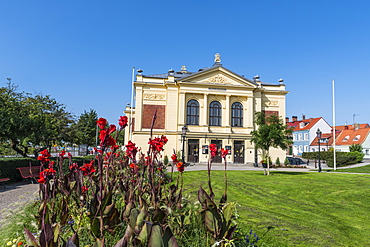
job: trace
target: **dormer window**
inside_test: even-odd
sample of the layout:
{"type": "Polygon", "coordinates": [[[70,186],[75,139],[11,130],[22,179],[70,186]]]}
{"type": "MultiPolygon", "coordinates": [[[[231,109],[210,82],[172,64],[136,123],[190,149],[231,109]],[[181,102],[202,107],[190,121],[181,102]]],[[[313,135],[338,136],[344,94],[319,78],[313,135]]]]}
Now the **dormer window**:
{"type": "Polygon", "coordinates": [[[302,122],[300,124],[300,128],[305,128],[303,127],[307,126],[308,123],[302,122]]]}
{"type": "Polygon", "coordinates": [[[350,136],[348,135],[344,137],[346,138],[343,139],[343,142],[347,142],[349,140],[350,136]]]}
{"type": "Polygon", "coordinates": [[[353,139],[353,141],[359,141],[361,136],[360,135],[356,135],[353,139]]]}

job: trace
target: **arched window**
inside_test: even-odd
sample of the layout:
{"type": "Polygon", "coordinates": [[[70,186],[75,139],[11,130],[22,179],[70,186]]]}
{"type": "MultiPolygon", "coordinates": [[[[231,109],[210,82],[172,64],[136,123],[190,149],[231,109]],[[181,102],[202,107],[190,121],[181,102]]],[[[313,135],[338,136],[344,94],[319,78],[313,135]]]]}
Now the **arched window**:
{"type": "Polygon", "coordinates": [[[187,122],[186,120],[187,125],[199,125],[199,105],[198,101],[194,100],[189,100],[187,104],[187,122]]]}
{"type": "Polygon", "coordinates": [[[209,125],[212,126],[221,126],[221,105],[218,101],[214,101],[210,103],[209,112],[209,125]]]}
{"type": "Polygon", "coordinates": [[[232,104],[231,121],[232,127],[242,127],[243,125],[243,107],[241,103],[237,102],[236,102],[232,104]]]}

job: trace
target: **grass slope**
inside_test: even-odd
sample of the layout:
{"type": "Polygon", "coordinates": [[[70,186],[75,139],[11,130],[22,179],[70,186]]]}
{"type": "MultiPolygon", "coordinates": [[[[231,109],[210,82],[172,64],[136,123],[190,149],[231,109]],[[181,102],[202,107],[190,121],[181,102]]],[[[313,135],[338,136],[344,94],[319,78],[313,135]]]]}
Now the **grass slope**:
{"type": "MultiPolygon", "coordinates": [[[[257,232],[266,246],[370,246],[370,175],[328,173],[272,172],[272,176],[263,176],[261,172],[251,171],[228,171],[228,201],[237,202],[240,206],[238,212],[240,216],[239,220],[241,227],[247,230],[252,229],[257,232]],[[268,226],[275,227],[264,235],[268,226]]],[[[195,202],[197,194],[197,188],[201,186],[208,191],[206,171],[192,171],[184,173],[185,194],[190,194],[195,202]]],[[[212,182],[216,197],[216,201],[220,199],[224,189],[223,171],[212,171],[212,182]]]]}

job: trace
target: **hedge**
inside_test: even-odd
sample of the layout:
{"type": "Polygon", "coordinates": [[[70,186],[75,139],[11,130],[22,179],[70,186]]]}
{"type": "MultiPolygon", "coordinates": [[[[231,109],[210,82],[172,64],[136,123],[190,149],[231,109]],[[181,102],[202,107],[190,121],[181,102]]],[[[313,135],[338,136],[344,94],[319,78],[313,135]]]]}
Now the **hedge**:
{"type": "MultiPolygon", "coordinates": [[[[22,178],[19,172],[16,168],[21,167],[26,167],[30,166],[30,164],[33,166],[38,166],[41,164],[34,158],[30,158],[32,157],[26,158],[17,157],[15,158],[0,158],[0,178],[10,178],[12,182],[22,181],[22,178]]],[[[90,162],[91,159],[94,159],[94,156],[85,156],[83,157],[74,157],[73,156],[72,161],[76,163],[80,166],[84,164],[85,163],[90,162]]],[[[67,158],[63,164],[63,170],[68,170],[68,160],[67,158]]],[[[57,157],[51,157],[50,159],[56,162],[57,161],[57,157]]]]}
{"type": "MultiPolygon", "coordinates": [[[[360,163],[363,159],[365,154],[360,152],[338,152],[337,150],[336,155],[336,166],[339,167],[351,165],[360,163]]],[[[323,151],[321,152],[320,153],[320,158],[321,160],[325,160],[327,164],[330,168],[334,166],[334,158],[333,151],[323,151]]],[[[302,158],[314,160],[318,160],[318,152],[308,152],[302,154],[302,158]]]]}

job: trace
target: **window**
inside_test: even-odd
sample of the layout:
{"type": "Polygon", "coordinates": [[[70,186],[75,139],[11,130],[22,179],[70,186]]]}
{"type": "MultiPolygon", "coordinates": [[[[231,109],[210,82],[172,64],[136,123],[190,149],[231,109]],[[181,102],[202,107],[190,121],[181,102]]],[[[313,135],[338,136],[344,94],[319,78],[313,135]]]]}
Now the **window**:
{"type": "Polygon", "coordinates": [[[210,103],[209,114],[209,125],[212,126],[221,126],[221,105],[218,101],[214,101],[210,103]]]}
{"type": "Polygon", "coordinates": [[[302,153],[303,150],[301,149],[303,148],[302,145],[299,145],[299,153],[302,153]]]}
{"type": "Polygon", "coordinates": [[[361,137],[361,135],[356,135],[353,140],[354,141],[359,141],[361,137]]]}
{"type": "Polygon", "coordinates": [[[297,139],[297,134],[293,134],[293,141],[296,141],[297,139]]]}
{"type": "Polygon", "coordinates": [[[302,134],[300,134],[302,133],[298,134],[298,140],[302,140],[302,134]]]}
{"type": "Polygon", "coordinates": [[[304,140],[308,140],[308,133],[305,133],[304,136],[304,140]]]}
{"type": "Polygon", "coordinates": [[[231,125],[235,127],[242,127],[243,125],[243,107],[241,103],[237,102],[236,102],[232,104],[232,111],[231,116],[232,118],[231,125]]]}
{"type": "Polygon", "coordinates": [[[304,148],[304,152],[309,152],[309,146],[305,145],[304,148]]]}
{"type": "Polygon", "coordinates": [[[350,137],[348,134],[346,137],[345,135],[345,139],[344,137],[343,142],[347,142],[350,137]]]}
{"type": "Polygon", "coordinates": [[[186,120],[187,125],[199,125],[199,105],[198,101],[194,100],[190,100],[187,104],[187,122],[186,120]]]}

